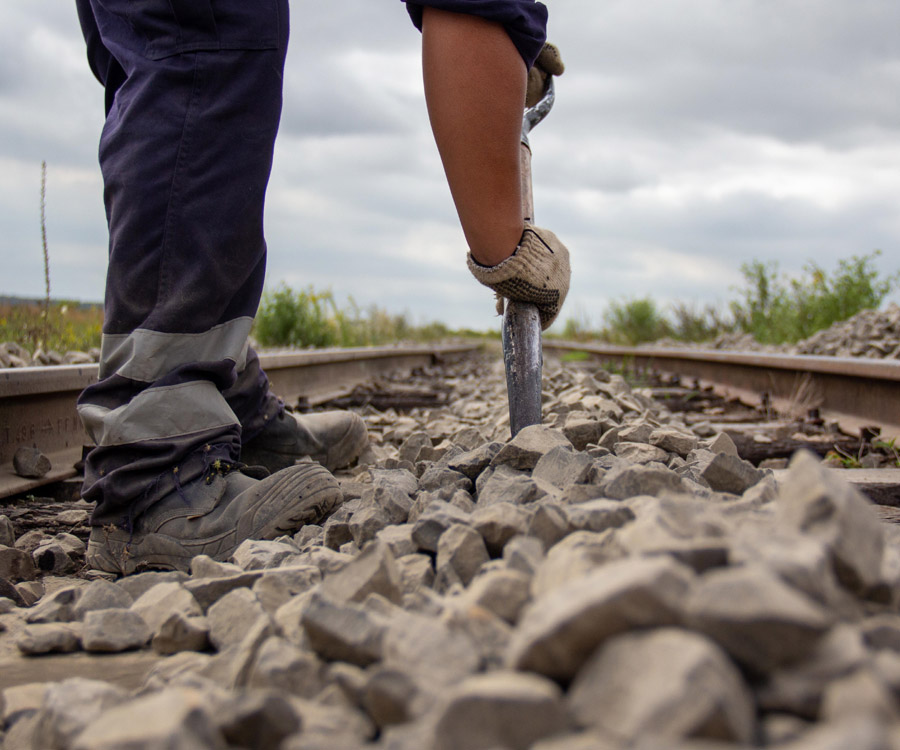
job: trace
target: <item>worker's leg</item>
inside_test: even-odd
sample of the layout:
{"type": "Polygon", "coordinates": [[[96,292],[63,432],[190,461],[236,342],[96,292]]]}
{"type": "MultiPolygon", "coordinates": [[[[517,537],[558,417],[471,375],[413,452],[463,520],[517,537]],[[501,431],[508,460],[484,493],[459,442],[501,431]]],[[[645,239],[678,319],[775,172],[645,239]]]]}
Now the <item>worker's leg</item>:
{"type": "Polygon", "coordinates": [[[426,7],[423,14],[423,65],[426,99],[433,130],[460,221],[473,257],[483,265],[495,265],[510,256],[518,245],[523,229],[520,165],[520,139],[527,78],[527,67],[503,25],[475,16],[426,7]]]}
{"type": "Polygon", "coordinates": [[[78,409],[96,446],[86,461],[85,498],[97,501],[94,525],[129,522],[168,493],[206,471],[215,460],[237,461],[240,453],[241,422],[221,392],[233,387],[248,358],[247,338],[264,280],[263,206],[281,108],[282,71],[287,39],[287,4],[233,0],[194,3],[153,0],[138,5],[127,0],[79,0],[92,66],[107,86],[108,111],[99,149],[111,239],[99,383],[84,391],[78,409]],[[116,76],[105,74],[112,59],[116,76]]]}

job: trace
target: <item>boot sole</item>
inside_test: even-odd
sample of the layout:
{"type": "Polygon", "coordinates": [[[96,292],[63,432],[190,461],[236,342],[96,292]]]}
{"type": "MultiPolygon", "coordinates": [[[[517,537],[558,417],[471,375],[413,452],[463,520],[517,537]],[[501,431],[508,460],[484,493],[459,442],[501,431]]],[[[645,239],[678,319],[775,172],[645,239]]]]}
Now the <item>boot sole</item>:
{"type": "Polygon", "coordinates": [[[203,553],[218,561],[226,561],[243,541],[250,539],[269,540],[292,532],[304,525],[325,520],[343,501],[343,495],[337,482],[325,468],[313,463],[308,463],[289,475],[281,478],[265,491],[265,501],[255,506],[257,513],[264,505],[285,501],[284,510],[266,523],[252,529],[238,538],[237,529],[230,529],[218,535],[199,540],[178,538],[157,532],[132,536],[120,529],[102,529],[102,538],[95,539],[92,531],[86,555],[88,567],[126,575],[142,570],[159,569],[188,571],[192,558],[203,553]]]}

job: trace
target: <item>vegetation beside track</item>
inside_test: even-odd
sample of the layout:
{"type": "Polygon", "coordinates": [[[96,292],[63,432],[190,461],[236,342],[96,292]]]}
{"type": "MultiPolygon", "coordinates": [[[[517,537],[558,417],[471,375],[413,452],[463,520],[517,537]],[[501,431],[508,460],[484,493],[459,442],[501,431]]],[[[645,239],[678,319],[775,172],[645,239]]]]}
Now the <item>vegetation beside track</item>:
{"type": "MultiPolygon", "coordinates": [[[[726,307],[701,307],[683,302],[664,308],[651,298],[613,300],[603,313],[601,325],[594,325],[586,315],[568,317],[558,337],[570,340],[591,340],[631,346],[666,338],[687,342],[709,342],[725,334],[750,334],[759,343],[774,344],[794,343],[866,309],[877,308],[889,293],[898,287],[900,272],[886,277],[873,267],[877,252],[840,261],[830,272],[811,262],[799,278],[780,273],[777,264],[754,261],[743,266],[744,285],[733,290],[735,297],[726,307]]],[[[453,330],[440,322],[415,325],[406,313],[395,313],[374,305],[362,309],[352,298],[340,306],[331,290],[295,289],[283,285],[264,293],[252,336],[263,347],[315,347],[380,345],[402,341],[429,342],[452,336],[496,338],[499,331],[453,330]]],[[[102,322],[102,307],[69,301],[0,300],[0,341],[13,341],[32,351],[38,348],[63,352],[74,349],[84,351],[99,345],[102,322]]]]}
{"type": "Polygon", "coordinates": [[[634,345],[666,338],[687,342],[709,342],[724,334],[748,334],[761,344],[793,344],[865,309],[877,309],[887,295],[899,286],[900,272],[885,276],[874,267],[874,261],[881,254],[877,251],[871,254],[840,260],[834,270],[829,272],[813,262],[808,263],[799,277],[791,277],[779,271],[778,264],[753,261],[742,266],[743,286],[733,290],[737,296],[723,309],[712,305],[701,308],[681,301],[664,310],[652,297],[614,300],[603,313],[601,326],[594,326],[586,316],[569,317],[560,336],[569,340],[595,340],[624,345],[634,345]]]}

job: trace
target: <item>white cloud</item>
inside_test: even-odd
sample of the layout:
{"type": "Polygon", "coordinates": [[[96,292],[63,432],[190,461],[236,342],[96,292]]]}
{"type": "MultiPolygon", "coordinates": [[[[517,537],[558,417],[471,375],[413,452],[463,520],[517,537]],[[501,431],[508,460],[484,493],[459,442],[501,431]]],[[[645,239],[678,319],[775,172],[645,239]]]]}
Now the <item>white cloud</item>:
{"type": "MultiPolygon", "coordinates": [[[[661,302],[726,300],[741,279],[740,264],[753,259],[774,260],[794,272],[812,259],[831,269],[839,258],[884,249],[879,267],[893,272],[900,242],[900,217],[894,205],[900,186],[900,53],[896,42],[900,5],[879,0],[729,0],[611,0],[599,6],[590,0],[571,0],[551,6],[551,32],[567,63],[555,110],[533,135],[536,221],[552,228],[571,246],[574,272],[568,315],[582,309],[596,320],[610,299],[651,295],[661,302]]],[[[403,4],[350,0],[338,10],[328,3],[295,5],[285,84],[285,106],[267,205],[270,282],[323,288],[420,319],[477,327],[493,326],[491,295],[467,276],[463,240],[430,133],[422,94],[418,35],[408,22],[403,4]]],[[[107,244],[97,154],[104,95],[87,68],[77,19],[70,3],[8,3],[0,11],[0,171],[0,254],[4,261],[0,294],[42,294],[43,285],[37,219],[40,160],[49,160],[48,215],[55,292],[91,300],[101,297],[107,244]]]]}

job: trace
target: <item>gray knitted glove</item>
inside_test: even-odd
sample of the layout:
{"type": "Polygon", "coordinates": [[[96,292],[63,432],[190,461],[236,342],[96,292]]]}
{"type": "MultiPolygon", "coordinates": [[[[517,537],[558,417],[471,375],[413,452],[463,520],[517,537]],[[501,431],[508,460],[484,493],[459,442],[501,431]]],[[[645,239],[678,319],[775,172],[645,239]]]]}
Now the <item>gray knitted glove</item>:
{"type": "Polygon", "coordinates": [[[547,77],[551,75],[556,76],[562,75],[565,70],[558,48],[550,43],[546,43],[539,54],[534,65],[528,72],[527,90],[525,103],[527,108],[535,106],[543,97],[546,86],[547,77]]]}
{"type": "Polygon", "coordinates": [[[570,275],[569,252],[553,232],[527,224],[519,244],[513,255],[495,266],[482,266],[468,253],[468,268],[478,281],[496,292],[498,296],[535,304],[539,311],[542,329],[546,330],[556,319],[569,289],[570,275]]]}

